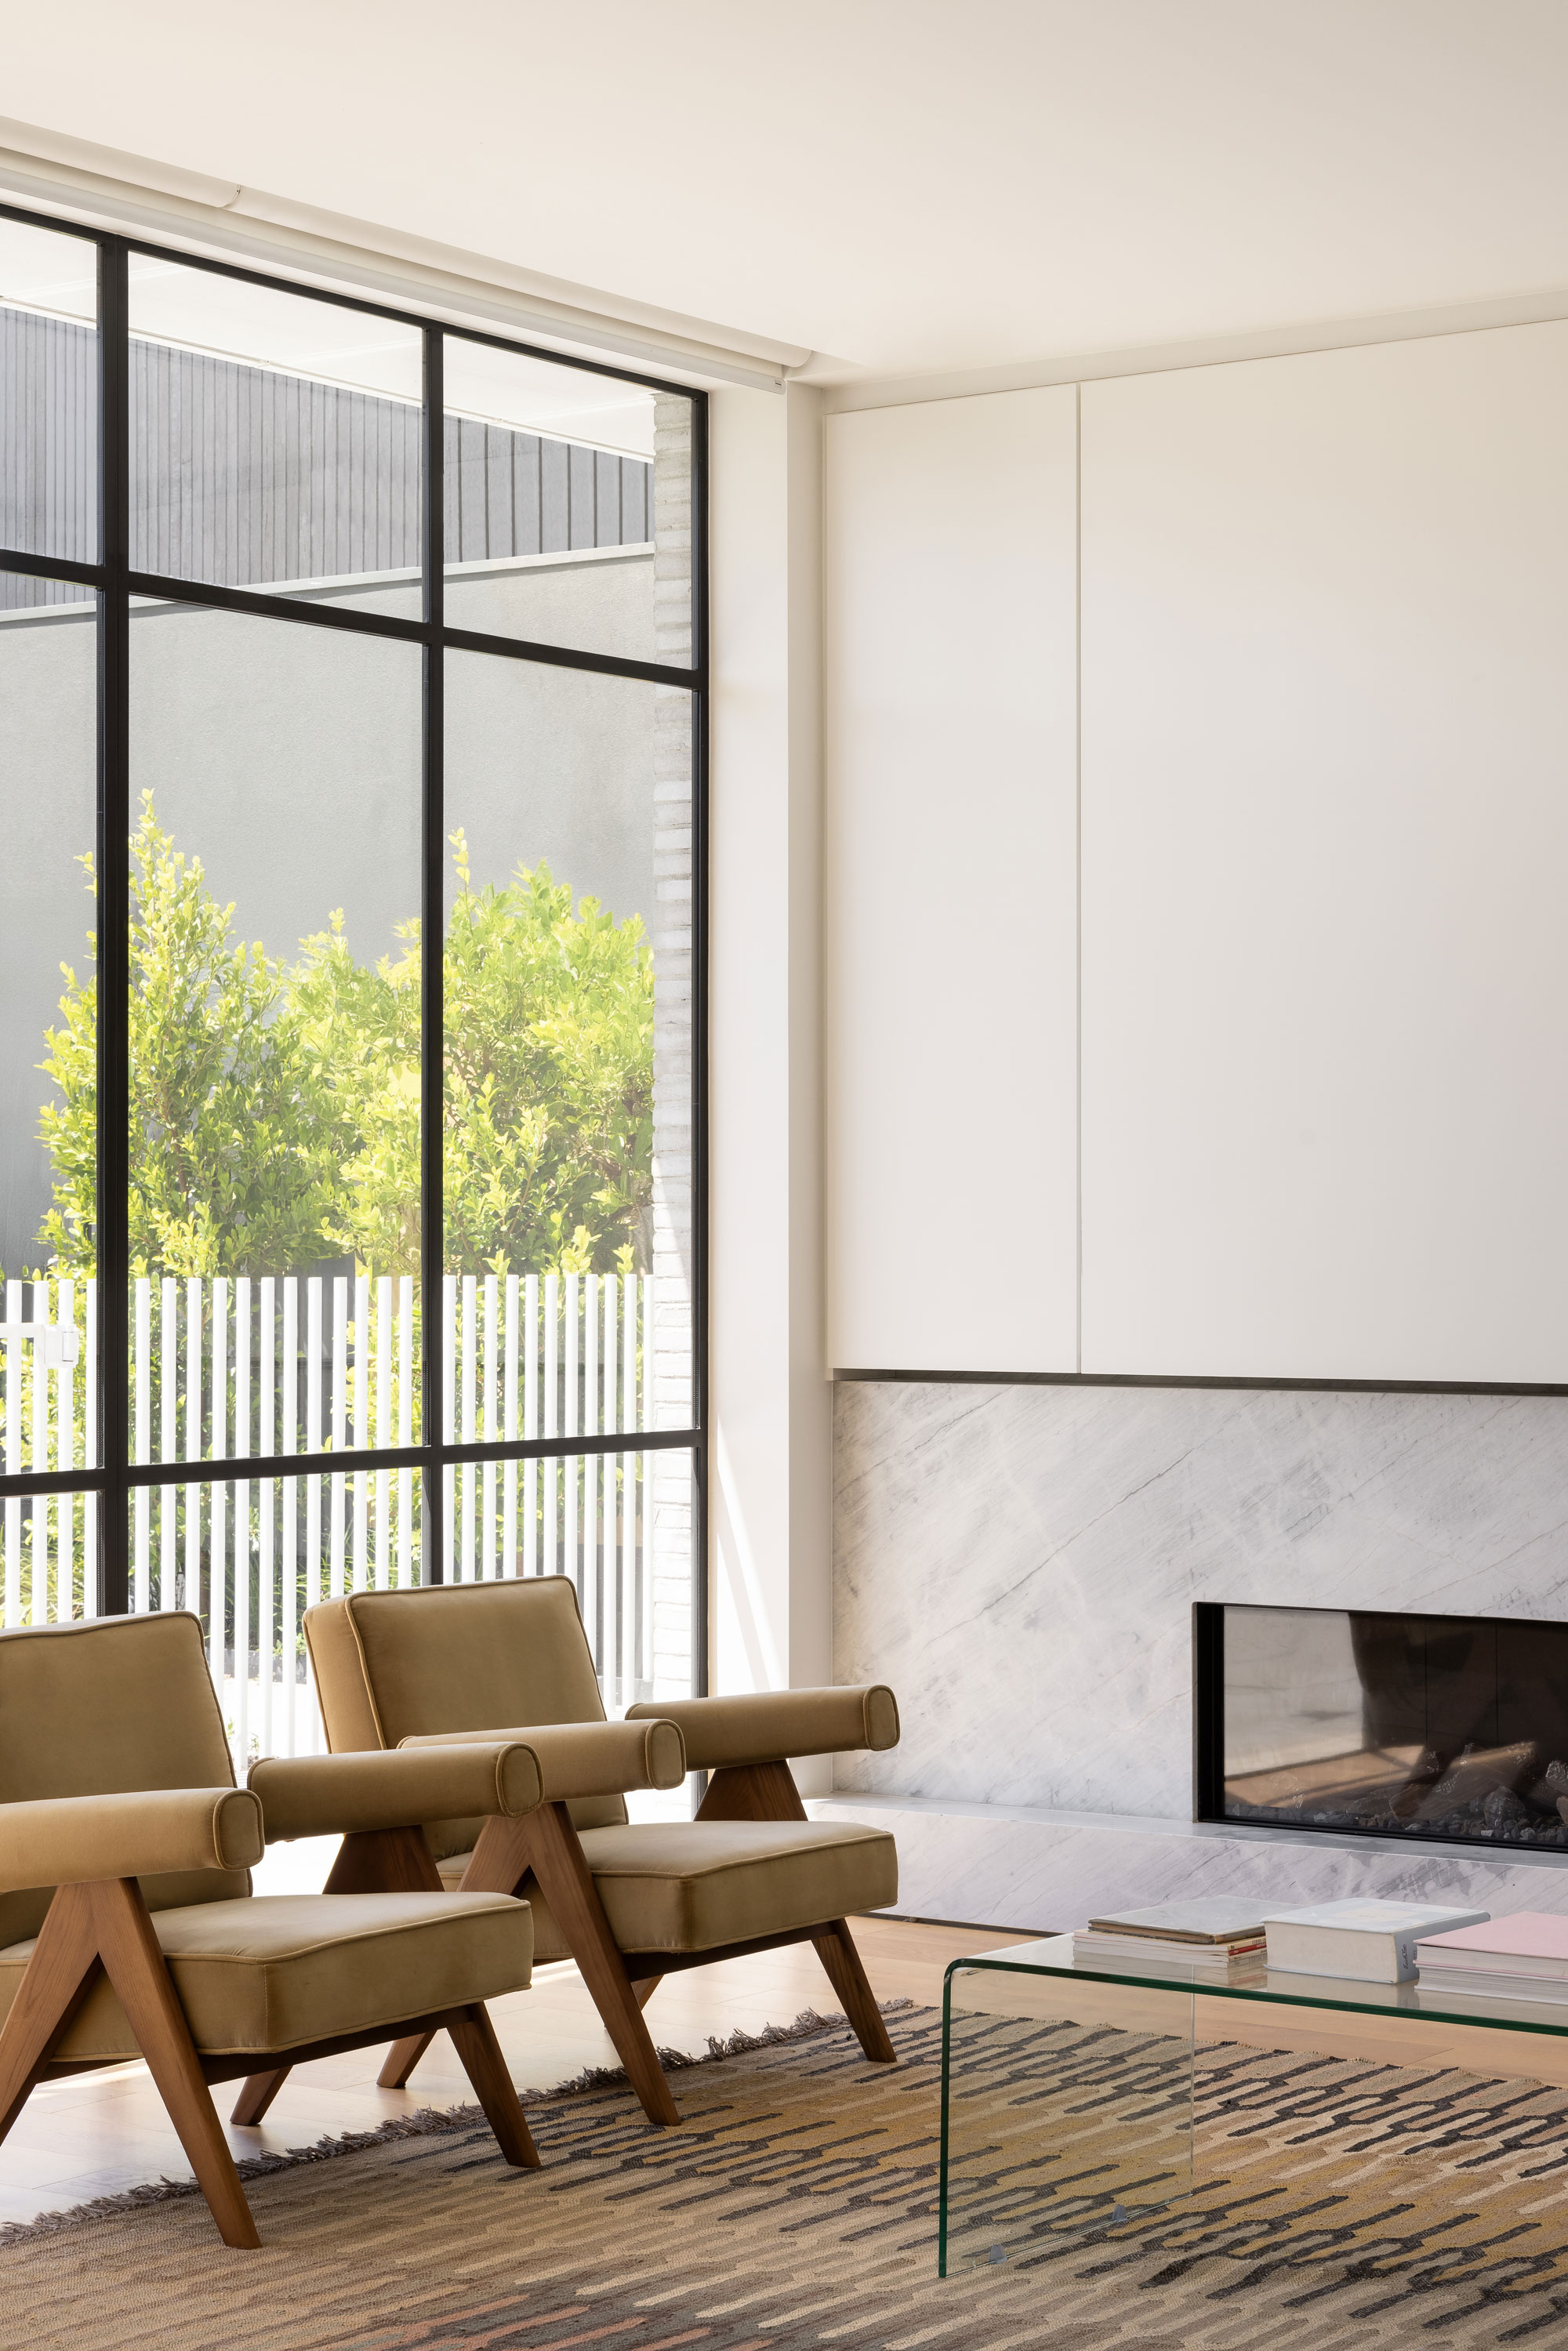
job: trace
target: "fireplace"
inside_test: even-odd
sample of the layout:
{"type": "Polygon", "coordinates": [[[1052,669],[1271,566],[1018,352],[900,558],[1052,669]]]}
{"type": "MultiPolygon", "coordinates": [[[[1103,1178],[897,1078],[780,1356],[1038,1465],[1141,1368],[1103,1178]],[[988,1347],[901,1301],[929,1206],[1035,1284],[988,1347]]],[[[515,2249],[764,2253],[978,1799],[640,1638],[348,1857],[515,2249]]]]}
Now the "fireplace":
{"type": "Polygon", "coordinates": [[[1503,1618],[1203,1604],[1194,1606],[1195,1816],[1201,1820],[1322,1832],[1568,1851],[1568,1624],[1503,1618]]]}

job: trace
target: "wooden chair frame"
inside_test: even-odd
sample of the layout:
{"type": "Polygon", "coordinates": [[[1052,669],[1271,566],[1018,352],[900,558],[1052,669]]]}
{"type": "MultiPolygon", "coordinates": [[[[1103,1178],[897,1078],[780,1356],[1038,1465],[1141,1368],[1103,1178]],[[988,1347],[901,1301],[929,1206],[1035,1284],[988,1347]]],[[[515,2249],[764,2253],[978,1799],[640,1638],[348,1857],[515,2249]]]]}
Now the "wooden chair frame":
{"type": "MultiPolygon", "coordinates": [[[[465,1868],[460,1891],[526,1895],[528,1881],[536,1882],[571,1952],[646,2116],[655,2125],[674,2126],[681,2119],[642,2012],[664,1974],[808,1940],[812,1943],[868,2061],[893,2064],[897,2058],[845,1918],[821,1922],[719,1949],[681,1954],[622,1952],[615,1940],[566,1802],[553,1802],[518,1818],[488,1817],[465,1868]]],[[[346,1836],[325,1891],[439,1890],[443,1883],[422,1833],[399,1831],[346,1836]]],[[[700,1820],[806,1822],[807,1816],[788,1763],[780,1761],[716,1770],[696,1816],[700,1820]]],[[[402,2088],[440,2026],[423,2022],[398,2037],[377,2079],[382,2087],[402,2088]]],[[[247,2082],[235,2121],[257,2119],[288,2068],[247,2082]]]]}
{"type": "MultiPolygon", "coordinates": [[[[126,1877],[61,1886],[56,1890],[31,1959],[0,2033],[0,2141],[6,2137],[37,2082],[123,2063],[123,2059],[58,2061],[54,2053],[101,1970],[114,1988],[225,2243],[238,2249],[256,2249],[261,2242],[208,2086],[244,2076],[246,2084],[232,2117],[236,2124],[258,2122],[292,2065],[396,2038],[401,2047],[413,2036],[448,2031],[504,2157],[512,2166],[538,2168],[538,2157],[486,2007],[479,2002],[295,2048],[258,2073],[256,2053],[201,2055],[197,2050],[137,1879],[126,1877]]],[[[422,1832],[383,1832],[394,1850],[415,1837],[430,1859],[422,1832]]]]}

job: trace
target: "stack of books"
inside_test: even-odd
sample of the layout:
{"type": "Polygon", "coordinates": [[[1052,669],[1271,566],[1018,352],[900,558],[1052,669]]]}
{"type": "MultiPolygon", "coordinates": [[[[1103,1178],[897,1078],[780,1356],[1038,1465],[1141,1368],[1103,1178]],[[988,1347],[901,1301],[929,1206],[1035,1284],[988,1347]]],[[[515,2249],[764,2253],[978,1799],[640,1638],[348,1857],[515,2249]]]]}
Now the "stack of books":
{"type": "Polygon", "coordinates": [[[1377,1983],[1414,1982],[1417,1973],[1417,1947],[1420,1941],[1486,1924],[1488,1914],[1450,1905],[1428,1905],[1375,1899],[1347,1898],[1287,1910],[1270,1911],[1266,1921],[1268,1963],[1270,1970],[1377,1983]]]}
{"type": "Polygon", "coordinates": [[[1416,1949],[1423,1991],[1568,2003],[1568,1917],[1528,1912],[1454,1931],[1423,1938],[1416,1949]]]}
{"type": "Polygon", "coordinates": [[[1234,1963],[1260,1959],[1264,1948],[1264,1904],[1217,1896],[1207,1900],[1162,1904],[1101,1917],[1073,1935],[1074,1957],[1107,1965],[1176,1964],[1207,1973],[1225,1974],[1234,1963]]]}

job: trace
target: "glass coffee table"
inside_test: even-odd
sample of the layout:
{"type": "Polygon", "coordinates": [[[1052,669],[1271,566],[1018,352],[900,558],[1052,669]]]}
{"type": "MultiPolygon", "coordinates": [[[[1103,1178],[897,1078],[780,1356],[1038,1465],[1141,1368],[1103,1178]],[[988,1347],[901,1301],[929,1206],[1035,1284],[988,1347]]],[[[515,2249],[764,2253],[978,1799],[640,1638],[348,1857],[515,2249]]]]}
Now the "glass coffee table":
{"type": "MultiPolygon", "coordinates": [[[[1260,1963],[1222,1977],[1179,1962],[1118,1968],[1074,1958],[1071,1936],[1061,1935],[953,1961],[946,1972],[943,2010],[939,2274],[979,2265],[1030,2266],[1080,2243],[1190,2212],[1206,2179],[1242,2178],[1258,2210],[1287,2178],[1329,2208],[1351,2179],[1389,2199],[1388,2179],[1427,2193],[1434,2169],[1418,2132],[1400,2137],[1401,2069],[1406,2066],[1418,2111],[1421,2085],[1467,2063],[1463,2039],[1470,2030],[1568,2039],[1568,2002],[1515,2001],[1271,1970],[1260,1963]],[[1324,2090],[1334,2057],[1351,2060],[1354,2097],[1324,2090]],[[1272,2130],[1274,2171],[1267,2180],[1255,2167],[1272,2130]],[[1381,2147],[1393,2164],[1417,2168],[1376,2176],[1381,2147]],[[1345,2135],[1346,2112],[1369,2117],[1345,2135]]],[[[1496,2045],[1475,2055],[1477,2074],[1530,2077],[1533,2070],[1522,2047],[1517,2064],[1500,2061],[1496,2045]]],[[[1568,2109],[1540,2118],[1563,2161],[1568,2109]]],[[[1543,2070],[1568,2084],[1562,2059],[1543,2070]]]]}

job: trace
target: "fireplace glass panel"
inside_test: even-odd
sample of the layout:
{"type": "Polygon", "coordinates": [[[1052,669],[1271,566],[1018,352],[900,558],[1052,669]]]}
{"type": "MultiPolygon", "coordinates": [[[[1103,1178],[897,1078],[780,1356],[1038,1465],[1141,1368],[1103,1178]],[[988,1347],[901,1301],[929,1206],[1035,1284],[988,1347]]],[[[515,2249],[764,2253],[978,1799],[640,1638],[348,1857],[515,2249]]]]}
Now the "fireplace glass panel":
{"type": "Polygon", "coordinates": [[[1568,1625],[1473,1617],[1228,1606],[1224,1610],[1222,1753],[1225,1818],[1239,1821],[1568,1849],[1568,1625]]]}

